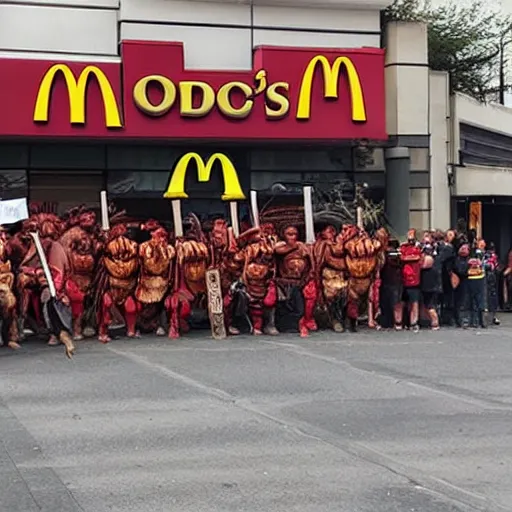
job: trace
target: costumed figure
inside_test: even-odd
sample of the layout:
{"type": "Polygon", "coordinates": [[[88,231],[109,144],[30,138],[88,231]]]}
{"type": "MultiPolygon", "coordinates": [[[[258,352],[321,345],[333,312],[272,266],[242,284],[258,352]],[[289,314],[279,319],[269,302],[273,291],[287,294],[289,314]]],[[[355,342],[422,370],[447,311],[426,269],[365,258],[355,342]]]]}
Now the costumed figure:
{"type": "Polygon", "coordinates": [[[11,264],[7,256],[7,241],[4,232],[0,225],[0,344],[5,341],[10,349],[19,349],[19,334],[17,318],[17,302],[13,290],[15,279],[11,264]]]}
{"type": "Polygon", "coordinates": [[[150,233],[151,239],[139,245],[139,261],[140,269],[137,286],[135,290],[135,297],[140,305],[139,321],[145,323],[148,329],[155,329],[158,336],[166,335],[164,326],[168,324],[171,316],[171,296],[167,293],[172,290],[173,278],[173,264],[176,253],[174,248],[169,242],[169,234],[158,222],[151,220],[141,226],[142,230],[150,233]]]}
{"type": "Polygon", "coordinates": [[[368,302],[370,289],[373,281],[379,260],[379,255],[386,247],[377,239],[373,239],[363,230],[353,225],[345,225],[342,230],[341,237],[344,245],[346,261],[349,279],[348,285],[347,314],[351,330],[355,332],[357,325],[357,321],[362,306],[366,306],[368,302]]]}
{"type": "Polygon", "coordinates": [[[266,333],[270,335],[278,334],[272,319],[267,317],[264,325],[265,312],[275,310],[277,299],[277,294],[275,282],[275,275],[276,271],[274,255],[274,243],[273,239],[263,236],[260,228],[252,228],[240,235],[239,239],[242,249],[235,255],[235,261],[243,263],[242,281],[246,287],[249,298],[249,314],[252,325],[252,331],[254,335],[261,335],[264,327],[266,333]]]}
{"type": "Polygon", "coordinates": [[[171,316],[169,338],[179,338],[181,334],[190,331],[188,320],[194,308],[201,308],[206,309],[206,273],[209,263],[209,251],[206,239],[198,219],[193,213],[188,216],[189,228],[184,238],[176,239],[176,259],[174,283],[174,289],[171,301],[171,316]]]}
{"type": "Polygon", "coordinates": [[[112,308],[117,307],[123,313],[127,331],[127,336],[132,338],[138,336],[136,329],[137,311],[137,306],[134,294],[136,288],[139,268],[138,244],[129,237],[128,227],[124,224],[118,224],[105,234],[105,240],[102,257],[100,263],[102,268],[98,275],[98,283],[95,288],[101,295],[101,303],[98,315],[99,339],[103,344],[111,341],[108,333],[108,329],[112,321],[112,308]]]}
{"type": "Polygon", "coordinates": [[[314,316],[317,294],[317,289],[315,277],[315,267],[312,249],[302,242],[298,240],[299,234],[298,228],[292,225],[287,225],[283,231],[282,240],[275,245],[275,251],[277,267],[276,281],[278,290],[278,301],[284,301],[291,312],[295,309],[292,305],[299,303],[300,318],[298,327],[301,337],[306,337],[310,331],[318,330],[314,316]]]}
{"type": "MultiPolygon", "coordinates": [[[[40,301],[43,318],[50,335],[50,344],[55,345],[62,343],[65,347],[65,352],[68,358],[72,358],[75,348],[71,335],[72,329],[72,318],[69,298],[66,296],[64,287],[65,275],[61,268],[50,264],[49,257],[54,253],[59,251],[49,238],[41,240],[37,232],[31,232],[37,256],[38,265],[35,269],[35,277],[40,295],[40,301]]],[[[58,260],[54,260],[58,265],[62,264],[58,260]]]]}
{"type": "MultiPolygon", "coordinates": [[[[35,213],[23,223],[22,229],[24,238],[30,237],[30,233],[38,233],[49,265],[61,277],[63,285],[69,274],[69,262],[66,252],[59,241],[63,228],[62,220],[58,216],[48,213],[35,213]]],[[[41,270],[41,263],[34,240],[32,240],[18,268],[17,287],[21,303],[19,309],[21,318],[20,325],[24,326],[31,311],[34,316],[34,330],[38,331],[43,325],[41,297],[41,281],[37,276],[36,270],[41,270]]],[[[55,335],[51,335],[49,345],[56,345],[60,342],[55,335]]]]}
{"type": "MultiPolygon", "coordinates": [[[[83,322],[86,296],[91,291],[90,287],[93,279],[101,244],[97,230],[96,216],[94,212],[83,207],[79,207],[69,211],[67,215],[66,228],[59,241],[66,252],[69,260],[69,273],[65,285],[66,293],[70,300],[73,320],[73,336],[75,340],[83,339],[82,331],[84,327],[83,322]]],[[[92,326],[87,326],[88,330],[92,332],[92,326]]]]}
{"type": "Polygon", "coordinates": [[[318,302],[320,309],[326,311],[329,322],[335,332],[343,332],[344,328],[347,298],[348,283],[344,244],[340,235],[336,236],[336,228],[327,220],[324,225],[321,218],[317,216],[316,222],[323,225],[318,236],[313,248],[316,272],[318,293],[318,302]]]}
{"type": "Polygon", "coordinates": [[[236,239],[234,235],[233,229],[228,227],[227,222],[223,219],[215,219],[210,234],[210,267],[220,270],[221,290],[223,300],[224,320],[227,332],[231,335],[236,335],[240,334],[239,329],[233,325],[233,319],[241,317],[246,317],[248,312],[248,296],[245,287],[241,281],[243,269],[243,261],[237,260],[236,255],[239,249],[236,239]]]}
{"type": "Polygon", "coordinates": [[[317,330],[314,314],[316,304],[317,292],[314,262],[312,248],[299,240],[299,228],[304,232],[305,226],[304,205],[289,205],[268,208],[262,212],[261,217],[262,224],[261,229],[263,235],[270,244],[274,246],[274,255],[276,262],[276,280],[277,302],[275,308],[266,308],[264,318],[267,333],[276,335],[277,331],[298,330],[302,337],[308,336],[309,330],[317,330]],[[276,310],[277,316],[278,328],[276,328],[276,310]]]}
{"type": "Polygon", "coordinates": [[[377,262],[371,284],[369,297],[368,310],[368,327],[379,330],[380,328],[377,318],[380,314],[380,292],[382,283],[381,272],[386,262],[387,251],[390,237],[388,231],[383,227],[376,230],[375,237],[381,245],[376,254],[377,262]]]}

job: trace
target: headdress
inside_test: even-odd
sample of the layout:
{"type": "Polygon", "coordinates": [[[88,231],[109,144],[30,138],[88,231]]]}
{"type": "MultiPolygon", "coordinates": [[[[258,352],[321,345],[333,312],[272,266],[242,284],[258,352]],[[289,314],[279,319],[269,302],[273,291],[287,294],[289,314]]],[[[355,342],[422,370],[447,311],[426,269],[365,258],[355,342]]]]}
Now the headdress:
{"type": "Polygon", "coordinates": [[[304,210],[304,206],[292,205],[288,205],[286,206],[278,206],[269,208],[260,214],[260,220],[261,224],[272,224],[280,237],[286,228],[292,225],[303,232],[305,224],[304,210]]]}

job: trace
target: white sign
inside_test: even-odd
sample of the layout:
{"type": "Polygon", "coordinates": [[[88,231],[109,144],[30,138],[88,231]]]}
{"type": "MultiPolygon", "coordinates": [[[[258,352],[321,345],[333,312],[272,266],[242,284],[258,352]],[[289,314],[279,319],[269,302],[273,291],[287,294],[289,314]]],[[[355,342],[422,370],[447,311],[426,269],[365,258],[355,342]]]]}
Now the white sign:
{"type": "Polygon", "coordinates": [[[27,200],[25,197],[20,199],[8,200],[0,201],[0,225],[5,224],[12,224],[25,219],[29,217],[28,213],[27,200]]]}

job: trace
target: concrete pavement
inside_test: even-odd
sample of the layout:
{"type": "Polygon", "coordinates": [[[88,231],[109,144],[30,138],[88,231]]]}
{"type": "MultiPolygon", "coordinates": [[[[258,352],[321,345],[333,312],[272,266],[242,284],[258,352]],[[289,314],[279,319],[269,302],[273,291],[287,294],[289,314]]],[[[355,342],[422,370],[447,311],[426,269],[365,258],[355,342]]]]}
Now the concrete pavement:
{"type": "Polygon", "coordinates": [[[512,317],[504,326],[483,331],[465,330],[423,331],[418,334],[364,331],[356,334],[317,333],[304,341],[293,334],[270,338],[237,337],[218,342],[199,332],[174,342],[166,339],[115,340],[107,347],[93,341],[81,342],[74,361],[67,361],[62,351],[33,341],[18,353],[0,349],[0,512],[67,511],[98,512],[240,511],[289,512],[451,512],[512,510],[512,317]]]}

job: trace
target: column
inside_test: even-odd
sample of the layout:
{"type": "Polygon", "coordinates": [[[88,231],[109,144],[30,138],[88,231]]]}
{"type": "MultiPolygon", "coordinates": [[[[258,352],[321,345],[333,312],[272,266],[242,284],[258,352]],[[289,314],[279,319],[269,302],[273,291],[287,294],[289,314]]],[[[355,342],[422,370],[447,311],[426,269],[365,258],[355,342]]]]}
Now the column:
{"type": "Polygon", "coordinates": [[[385,177],[386,190],[385,203],[385,209],[387,217],[393,231],[400,239],[405,238],[407,232],[410,227],[409,223],[410,181],[410,169],[411,165],[409,148],[403,147],[393,147],[387,149],[385,153],[386,166],[385,177]]]}

